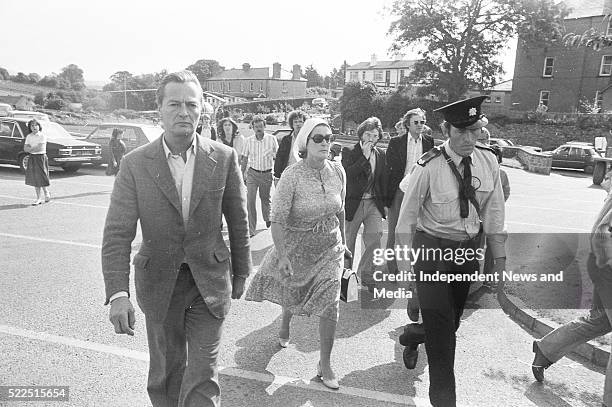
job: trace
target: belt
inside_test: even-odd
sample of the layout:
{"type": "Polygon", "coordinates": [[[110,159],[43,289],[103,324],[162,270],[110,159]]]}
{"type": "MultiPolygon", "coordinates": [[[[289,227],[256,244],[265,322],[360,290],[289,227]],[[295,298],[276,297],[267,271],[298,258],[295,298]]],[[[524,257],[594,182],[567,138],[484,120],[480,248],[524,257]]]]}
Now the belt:
{"type": "Polygon", "coordinates": [[[259,173],[266,173],[271,172],[271,169],[265,170],[258,170],[251,167],[249,167],[249,169],[259,173]]]}
{"type": "Polygon", "coordinates": [[[452,240],[452,239],[441,238],[420,230],[416,230],[416,234],[420,234],[425,235],[427,239],[438,241],[438,248],[462,248],[469,247],[475,244],[478,245],[481,237],[481,233],[478,234],[473,238],[461,241],[452,240]]]}

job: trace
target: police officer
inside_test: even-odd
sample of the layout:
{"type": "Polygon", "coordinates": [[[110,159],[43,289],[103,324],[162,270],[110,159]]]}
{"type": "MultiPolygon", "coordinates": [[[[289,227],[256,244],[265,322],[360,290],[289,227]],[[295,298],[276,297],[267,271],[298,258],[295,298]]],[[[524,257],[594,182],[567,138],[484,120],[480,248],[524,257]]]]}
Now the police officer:
{"type": "Polygon", "coordinates": [[[470,286],[470,281],[430,281],[434,275],[449,277],[472,274],[479,269],[477,250],[483,230],[491,247],[494,260],[493,272],[501,273],[505,266],[504,198],[500,180],[499,166],[494,152],[487,147],[476,143],[482,127],[489,123],[481,112],[481,103],[487,96],[480,96],[448,104],[438,109],[444,116],[443,129],[448,136],[446,142],[424,154],[412,169],[401,207],[396,232],[397,244],[423,250],[410,262],[398,257],[399,270],[413,270],[416,274],[416,282],[425,333],[403,339],[416,344],[424,342],[429,362],[430,387],[429,396],[433,406],[456,406],[454,366],[456,334],[470,286]]]}

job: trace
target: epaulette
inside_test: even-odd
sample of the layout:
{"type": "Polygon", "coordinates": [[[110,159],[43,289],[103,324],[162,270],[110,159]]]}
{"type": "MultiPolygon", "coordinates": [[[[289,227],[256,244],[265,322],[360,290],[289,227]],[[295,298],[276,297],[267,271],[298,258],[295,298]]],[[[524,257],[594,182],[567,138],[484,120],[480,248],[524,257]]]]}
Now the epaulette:
{"type": "Polygon", "coordinates": [[[482,150],[486,150],[489,151],[495,155],[496,155],[496,152],[491,146],[485,145],[481,143],[477,143],[476,142],[475,147],[482,150]]]}
{"type": "Polygon", "coordinates": [[[436,146],[431,149],[427,152],[422,155],[417,162],[417,164],[423,167],[430,161],[434,158],[438,156],[443,153],[442,152],[440,146],[436,146]]]}

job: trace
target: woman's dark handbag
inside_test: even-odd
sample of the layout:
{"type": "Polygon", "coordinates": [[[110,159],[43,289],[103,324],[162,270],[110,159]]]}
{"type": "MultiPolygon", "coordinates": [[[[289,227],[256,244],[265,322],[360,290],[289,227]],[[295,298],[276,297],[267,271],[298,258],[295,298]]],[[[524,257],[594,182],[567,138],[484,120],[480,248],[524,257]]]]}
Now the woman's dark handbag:
{"type": "Polygon", "coordinates": [[[343,273],[341,279],[341,286],[340,299],[345,302],[350,302],[358,300],[359,286],[359,280],[356,272],[352,268],[352,257],[345,253],[343,273]]]}
{"type": "Polygon", "coordinates": [[[114,160],[110,160],[110,161],[107,165],[107,167],[105,173],[105,174],[109,176],[111,175],[115,175],[118,173],[119,167],[114,160]]]}

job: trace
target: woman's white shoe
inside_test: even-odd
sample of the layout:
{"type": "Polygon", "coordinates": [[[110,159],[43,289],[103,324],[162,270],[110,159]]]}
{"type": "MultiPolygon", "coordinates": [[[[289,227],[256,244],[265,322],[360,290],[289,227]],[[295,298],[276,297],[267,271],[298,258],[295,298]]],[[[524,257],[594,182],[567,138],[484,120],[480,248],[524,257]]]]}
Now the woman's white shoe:
{"type": "Polygon", "coordinates": [[[332,389],[336,390],[340,388],[338,381],[336,378],[327,378],[323,377],[320,365],[320,361],[317,366],[317,377],[319,377],[324,385],[329,388],[332,389]]]}

